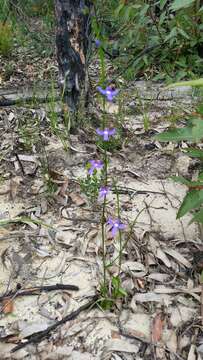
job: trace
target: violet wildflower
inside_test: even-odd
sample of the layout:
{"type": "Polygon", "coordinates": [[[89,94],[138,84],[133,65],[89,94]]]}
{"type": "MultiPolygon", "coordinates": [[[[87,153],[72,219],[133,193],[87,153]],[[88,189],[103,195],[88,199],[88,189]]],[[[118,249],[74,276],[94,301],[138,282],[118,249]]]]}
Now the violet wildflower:
{"type": "Polygon", "coordinates": [[[110,136],[114,136],[116,132],[116,129],[115,128],[111,129],[106,128],[103,130],[97,129],[96,131],[98,135],[102,136],[104,141],[108,141],[110,136]]]}
{"type": "Polygon", "coordinates": [[[110,225],[111,227],[112,236],[115,237],[116,233],[120,230],[123,230],[125,228],[125,224],[121,223],[119,219],[112,220],[110,217],[108,221],[107,220],[107,225],[110,225]]]}
{"type": "Polygon", "coordinates": [[[96,48],[99,48],[101,44],[101,41],[99,39],[95,39],[95,44],[96,48]]]}
{"type": "Polygon", "coordinates": [[[89,164],[91,165],[90,169],[88,171],[89,174],[92,175],[94,171],[94,170],[98,170],[103,168],[104,164],[103,165],[103,161],[99,160],[89,160],[89,164]]]}
{"type": "Polygon", "coordinates": [[[102,95],[106,96],[107,100],[111,102],[112,102],[114,97],[117,96],[117,95],[119,91],[118,89],[114,89],[116,88],[109,86],[105,88],[107,89],[103,89],[99,86],[98,85],[97,89],[102,95]]]}
{"type": "Polygon", "coordinates": [[[101,187],[99,191],[99,199],[104,198],[105,198],[109,191],[110,190],[109,187],[105,186],[103,187],[101,187]]]}

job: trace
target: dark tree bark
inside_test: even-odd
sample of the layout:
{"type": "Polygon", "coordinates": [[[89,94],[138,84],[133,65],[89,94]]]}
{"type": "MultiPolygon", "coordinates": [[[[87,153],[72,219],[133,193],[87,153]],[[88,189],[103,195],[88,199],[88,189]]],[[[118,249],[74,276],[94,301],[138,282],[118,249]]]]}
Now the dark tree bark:
{"type": "Polygon", "coordinates": [[[86,59],[89,41],[90,31],[90,14],[91,0],[55,0],[55,9],[57,25],[56,36],[56,40],[57,56],[59,68],[60,84],[63,97],[63,101],[67,106],[68,111],[77,112],[80,102],[81,97],[85,98],[87,76],[86,78],[86,59]]]}

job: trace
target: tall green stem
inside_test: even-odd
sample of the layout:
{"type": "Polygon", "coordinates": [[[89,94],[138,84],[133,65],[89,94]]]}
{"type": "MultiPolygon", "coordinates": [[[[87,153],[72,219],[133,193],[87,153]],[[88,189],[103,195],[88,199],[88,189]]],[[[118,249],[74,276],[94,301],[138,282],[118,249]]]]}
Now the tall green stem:
{"type": "MultiPolygon", "coordinates": [[[[122,253],[123,249],[122,246],[122,235],[120,229],[119,230],[119,257],[118,255],[119,263],[119,268],[118,275],[119,275],[121,271],[122,257],[122,253]]],[[[120,222],[120,202],[119,193],[116,185],[114,182],[114,186],[116,194],[116,203],[117,217],[120,222]]]]}
{"type": "MultiPolygon", "coordinates": [[[[106,278],[106,255],[105,236],[105,224],[106,220],[105,216],[106,210],[106,196],[104,196],[104,199],[102,209],[102,220],[101,218],[102,226],[102,248],[103,272],[103,281],[104,291],[106,292],[107,287],[106,278]]],[[[104,158],[104,182],[105,186],[107,186],[108,180],[108,165],[107,152],[105,149],[104,158]]],[[[106,293],[105,295],[107,295],[106,293]]]]}

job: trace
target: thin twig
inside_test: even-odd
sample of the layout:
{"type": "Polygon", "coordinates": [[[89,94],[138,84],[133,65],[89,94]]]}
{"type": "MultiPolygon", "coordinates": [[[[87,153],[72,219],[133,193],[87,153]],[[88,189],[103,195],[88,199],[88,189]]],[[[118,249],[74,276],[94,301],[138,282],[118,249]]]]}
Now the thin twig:
{"type": "Polygon", "coordinates": [[[25,347],[29,344],[33,343],[37,343],[41,342],[44,338],[47,338],[50,334],[54,330],[61,325],[62,325],[68,321],[75,319],[81,312],[86,310],[93,306],[98,299],[98,295],[95,295],[90,301],[80,307],[76,310],[71,313],[47,328],[47,329],[37,332],[26,337],[23,340],[27,339],[27,342],[23,342],[14,347],[11,351],[12,352],[16,352],[16,351],[25,347]]]}
{"type": "Polygon", "coordinates": [[[79,290],[78,286],[73,285],[59,284],[55,284],[57,285],[52,285],[33,287],[20,290],[18,289],[14,291],[10,291],[10,292],[2,296],[0,296],[0,301],[2,301],[6,299],[12,298],[13,296],[17,297],[22,296],[39,295],[42,291],[48,292],[56,290],[62,290],[77,291],[79,290]]]}

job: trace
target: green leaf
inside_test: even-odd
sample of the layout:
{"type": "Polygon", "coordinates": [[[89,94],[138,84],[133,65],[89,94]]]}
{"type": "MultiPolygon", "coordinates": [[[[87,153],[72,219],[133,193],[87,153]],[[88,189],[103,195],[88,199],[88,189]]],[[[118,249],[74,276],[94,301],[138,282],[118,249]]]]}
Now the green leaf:
{"type": "Polygon", "coordinates": [[[178,211],[177,215],[177,219],[180,218],[193,209],[194,209],[200,206],[203,202],[203,190],[192,190],[188,192],[183,200],[183,201],[178,211]]]}
{"type": "Polygon", "coordinates": [[[175,27],[173,27],[168,36],[165,37],[165,42],[171,39],[172,38],[176,38],[177,34],[177,28],[175,27]]]}
{"type": "Polygon", "coordinates": [[[120,285],[120,279],[117,275],[116,277],[112,277],[112,284],[115,289],[118,289],[120,285]]]}
{"type": "Polygon", "coordinates": [[[190,38],[186,32],[181,28],[178,27],[177,30],[179,34],[180,34],[185,38],[189,40],[190,38]]]}
{"type": "Polygon", "coordinates": [[[203,140],[203,120],[200,118],[193,118],[192,121],[193,126],[192,129],[192,140],[195,142],[197,142],[201,140],[202,138],[203,140]]]}
{"type": "Polygon", "coordinates": [[[194,4],[195,0],[176,0],[172,3],[171,7],[171,10],[174,11],[175,11],[186,8],[194,4]]]}
{"type": "Polygon", "coordinates": [[[188,86],[197,86],[197,87],[201,86],[199,87],[203,86],[203,78],[199,78],[201,79],[192,80],[188,81],[178,82],[171,84],[166,87],[166,89],[173,87],[188,86]]]}
{"type": "Polygon", "coordinates": [[[192,127],[184,127],[186,128],[177,129],[173,129],[155,136],[156,139],[163,142],[172,141],[180,141],[185,140],[192,141],[193,139],[192,131],[192,127]]]}
{"type": "Polygon", "coordinates": [[[118,291],[118,295],[123,296],[127,296],[127,293],[124,288],[120,287],[119,287],[118,291]]]}
{"type": "Polygon", "coordinates": [[[182,176],[171,176],[170,178],[174,181],[178,183],[185,184],[183,185],[190,186],[192,182],[186,179],[182,176]]]}
{"type": "Polygon", "coordinates": [[[176,182],[179,183],[183,184],[191,188],[202,187],[203,185],[203,174],[201,173],[200,172],[198,179],[198,181],[192,181],[188,180],[181,176],[171,176],[171,179],[176,182]]]}
{"type": "Polygon", "coordinates": [[[123,9],[125,5],[126,4],[122,3],[116,8],[115,13],[115,15],[116,17],[120,15],[120,13],[123,9]]]}
{"type": "Polygon", "coordinates": [[[168,0],[160,0],[160,10],[162,10],[166,4],[168,0]]]}
{"type": "Polygon", "coordinates": [[[197,112],[202,115],[203,115],[203,104],[200,104],[197,108],[197,112]]]}
{"type": "Polygon", "coordinates": [[[182,128],[176,128],[162,133],[155,136],[156,139],[163,142],[170,141],[176,141],[176,142],[184,140],[195,142],[197,142],[203,139],[203,120],[200,118],[192,118],[188,124],[189,125],[182,128]]]}
{"type": "Polygon", "coordinates": [[[197,222],[203,224],[203,209],[200,209],[193,217],[191,221],[190,220],[190,224],[194,222],[197,222]]]}
{"type": "Polygon", "coordinates": [[[198,158],[203,159],[203,150],[192,148],[188,149],[186,149],[183,151],[189,155],[189,156],[198,158]]]}

